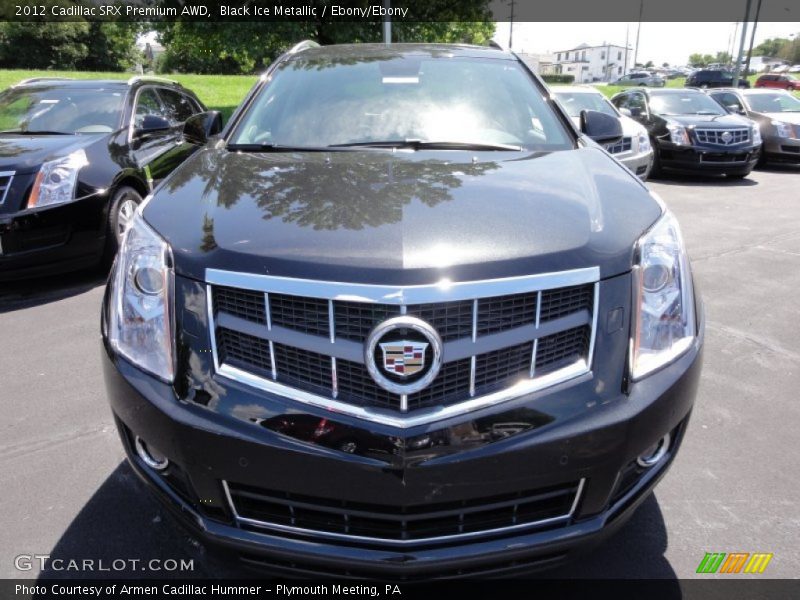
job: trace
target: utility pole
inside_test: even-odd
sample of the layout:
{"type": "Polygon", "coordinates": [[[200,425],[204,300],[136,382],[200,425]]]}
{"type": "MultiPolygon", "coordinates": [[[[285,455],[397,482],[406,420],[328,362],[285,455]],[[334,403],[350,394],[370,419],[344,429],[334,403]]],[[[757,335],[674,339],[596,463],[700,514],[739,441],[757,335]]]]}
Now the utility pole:
{"type": "Polygon", "coordinates": [[[628,62],[629,37],[629,23],[626,23],[625,53],[624,56],[623,72],[622,74],[623,76],[627,74],[628,62]]]}
{"type": "Polygon", "coordinates": [[[512,50],[513,40],[514,15],[515,5],[515,0],[511,0],[510,3],[511,10],[510,11],[510,18],[509,41],[508,48],[510,52],[512,50]]]}
{"type": "Polygon", "coordinates": [[[747,0],[746,5],[744,19],[742,25],[741,37],[736,62],[734,67],[732,84],[734,88],[738,87],[741,64],[744,48],[746,40],[747,26],[752,0],[747,0]]]}
{"type": "Polygon", "coordinates": [[[755,35],[758,22],[759,19],[762,0],[758,0],[756,10],[755,16],[751,33],[751,37],[748,51],[745,66],[744,73],[745,77],[749,76],[750,64],[753,48],[755,35]]]}
{"type": "Polygon", "coordinates": [[[384,44],[389,45],[391,44],[392,30],[391,16],[390,15],[391,0],[383,0],[383,6],[386,10],[386,15],[383,22],[383,38],[384,44]]]}
{"type": "Polygon", "coordinates": [[[640,5],[639,18],[636,38],[636,42],[634,54],[634,69],[637,63],[639,44],[640,33],[643,14],[643,10],[644,0],[640,0],[640,5]]]}

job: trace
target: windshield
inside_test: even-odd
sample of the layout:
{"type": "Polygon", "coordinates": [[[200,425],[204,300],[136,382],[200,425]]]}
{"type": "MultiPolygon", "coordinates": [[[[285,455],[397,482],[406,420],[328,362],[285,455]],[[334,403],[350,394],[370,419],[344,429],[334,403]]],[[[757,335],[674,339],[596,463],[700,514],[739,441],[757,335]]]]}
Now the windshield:
{"type": "Polygon", "coordinates": [[[456,142],[468,144],[503,144],[531,150],[553,150],[573,147],[572,140],[526,72],[515,61],[424,55],[399,56],[392,54],[355,57],[299,57],[281,66],[245,115],[230,140],[231,145],[271,145],[297,148],[376,143],[390,141],[456,142]]]}
{"type": "Polygon", "coordinates": [[[664,115],[691,115],[695,114],[722,115],[726,114],[719,104],[708,96],[701,92],[694,92],[688,91],[684,93],[651,94],[650,108],[653,113],[664,115]]]}
{"type": "Polygon", "coordinates": [[[12,88],[0,93],[0,132],[27,133],[33,134],[39,132],[72,134],[77,133],[98,133],[115,131],[120,125],[120,116],[124,95],[122,91],[114,91],[103,89],[79,89],[63,87],[36,87],[34,88],[12,88]]]}
{"type": "Polygon", "coordinates": [[[790,112],[800,112],[800,100],[787,93],[762,94],[754,94],[746,95],[746,99],[752,111],[767,113],[790,112]]]}
{"type": "Polygon", "coordinates": [[[589,92],[565,92],[555,91],[555,95],[571,117],[579,117],[581,110],[591,110],[600,112],[612,116],[617,117],[618,115],[606,99],[600,94],[589,92]]]}

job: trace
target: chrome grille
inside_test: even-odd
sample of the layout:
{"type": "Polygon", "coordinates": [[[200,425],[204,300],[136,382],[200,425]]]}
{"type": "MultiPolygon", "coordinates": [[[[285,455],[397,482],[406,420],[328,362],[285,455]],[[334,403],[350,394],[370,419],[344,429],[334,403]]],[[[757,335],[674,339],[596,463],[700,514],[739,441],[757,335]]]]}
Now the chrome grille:
{"type": "Polygon", "coordinates": [[[608,152],[612,154],[617,154],[631,151],[632,147],[632,137],[623,137],[619,142],[606,146],[608,152]]]}
{"type": "Polygon", "coordinates": [[[13,180],[14,172],[10,172],[0,172],[0,205],[3,204],[10,188],[13,180]]]}
{"type": "Polygon", "coordinates": [[[748,142],[750,138],[750,128],[724,129],[706,129],[696,128],[694,133],[698,142],[717,145],[731,145],[742,144],[748,142]]]}
{"type": "Polygon", "coordinates": [[[435,286],[386,287],[300,280],[208,270],[207,274],[210,318],[215,368],[219,373],[296,400],[387,423],[404,426],[430,421],[512,397],[520,395],[589,371],[594,338],[599,269],[591,268],[555,274],[435,286]],[[431,324],[444,340],[443,364],[436,378],[425,389],[407,396],[386,391],[373,380],[365,366],[364,343],[371,330],[382,321],[401,314],[413,315],[431,324]]]}
{"type": "Polygon", "coordinates": [[[461,538],[478,538],[489,535],[496,536],[529,529],[563,526],[572,518],[582,495],[585,479],[559,485],[464,500],[410,505],[364,503],[298,494],[223,481],[223,490],[238,527],[281,534],[336,540],[342,543],[367,543],[392,547],[435,544],[461,538]]]}

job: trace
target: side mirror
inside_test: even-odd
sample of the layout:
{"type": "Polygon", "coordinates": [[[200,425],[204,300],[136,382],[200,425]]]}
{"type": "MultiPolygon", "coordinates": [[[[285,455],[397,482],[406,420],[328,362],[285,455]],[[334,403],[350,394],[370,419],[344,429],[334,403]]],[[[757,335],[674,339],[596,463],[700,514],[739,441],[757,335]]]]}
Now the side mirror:
{"type": "Polygon", "coordinates": [[[154,133],[163,132],[171,128],[170,122],[165,118],[161,116],[149,114],[144,116],[139,126],[135,128],[134,133],[135,137],[142,137],[154,133]]]}
{"type": "Polygon", "coordinates": [[[599,144],[612,144],[620,141],[623,133],[621,124],[618,118],[601,112],[589,110],[582,110],[580,114],[580,131],[585,134],[599,144]]]}
{"type": "Polygon", "coordinates": [[[632,107],[634,108],[629,109],[630,115],[633,118],[640,118],[643,114],[643,112],[641,108],[637,107],[632,107]]]}
{"type": "Polygon", "coordinates": [[[735,104],[729,104],[731,105],[726,105],[725,107],[728,113],[733,114],[745,115],[746,113],[741,107],[735,104]]]}
{"type": "Polygon", "coordinates": [[[206,143],[208,139],[222,131],[222,117],[220,111],[208,111],[191,116],[184,122],[183,135],[186,141],[195,144],[202,145],[206,143]]]}

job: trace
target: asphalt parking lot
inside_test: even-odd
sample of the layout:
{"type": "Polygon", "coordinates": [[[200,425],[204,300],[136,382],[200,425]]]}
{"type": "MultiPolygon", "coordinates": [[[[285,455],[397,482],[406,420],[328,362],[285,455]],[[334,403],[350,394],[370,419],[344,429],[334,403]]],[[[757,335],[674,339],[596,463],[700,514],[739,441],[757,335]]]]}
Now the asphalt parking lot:
{"type": "MultiPolygon", "coordinates": [[[[800,290],[800,169],[772,168],[754,172],[747,180],[663,180],[650,183],[679,217],[707,310],[707,331],[703,382],[684,445],[670,473],[617,536],[579,561],[547,575],[558,577],[692,577],[705,552],[773,552],[767,574],[774,578],[797,577],[797,540],[800,535],[800,481],[797,476],[800,373],[800,322],[797,297],[800,290]]],[[[41,571],[35,560],[30,571],[17,571],[14,556],[43,555],[65,559],[194,559],[193,576],[233,576],[241,573],[211,557],[179,527],[142,486],[125,463],[106,401],[100,368],[99,307],[105,282],[99,273],[84,273],[22,284],[0,284],[0,510],[0,578],[110,575],[159,576],[170,573],[93,573],[41,571]]]]}

